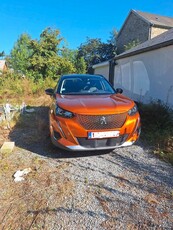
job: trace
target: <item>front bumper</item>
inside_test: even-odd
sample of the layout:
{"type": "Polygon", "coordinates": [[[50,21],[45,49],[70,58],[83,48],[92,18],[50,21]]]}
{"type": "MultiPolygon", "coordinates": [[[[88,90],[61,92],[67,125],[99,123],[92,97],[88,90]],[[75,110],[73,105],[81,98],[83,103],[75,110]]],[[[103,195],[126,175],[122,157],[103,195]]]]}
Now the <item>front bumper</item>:
{"type": "Polygon", "coordinates": [[[80,145],[72,146],[67,146],[66,145],[67,149],[71,150],[75,151],[73,150],[79,151],[86,150],[84,151],[95,150],[113,149],[123,147],[131,146],[134,142],[125,142],[121,145],[117,146],[113,146],[109,147],[111,146],[101,147],[93,147],[95,148],[88,147],[84,147],[80,145]]]}
{"type": "MultiPolygon", "coordinates": [[[[80,143],[75,145],[64,138],[58,138],[58,139],[53,135],[51,135],[51,139],[53,144],[58,147],[66,150],[75,151],[85,151],[100,150],[113,149],[123,147],[127,147],[133,145],[138,139],[140,135],[141,129],[140,127],[139,127],[129,140],[127,135],[123,138],[114,138],[115,139],[117,139],[118,140],[114,140],[112,138],[108,139],[102,139],[90,140],[91,142],[86,144],[84,143],[88,141],[87,138],[83,138],[86,140],[82,141],[81,140],[78,142],[80,143]],[[128,141],[125,141],[125,139],[128,139],[128,141]],[[121,139],[121,141],[119,140],[121,139]]],[[[82,137],[81,139],[83,139],[82,137]]]]}
{"type": "Polygon", "coordinates": [[[102,150],[107,149],[113,149],[132,145],[135,141],[137,141],[140,135],[141,128],[140,127],[140,118],[138,114],[131,119],[128,119],[122,127],[118,129],[120,132],[120,136],[118,137],[111,138],[89,139],[87,138],[87,134],[89,130],[84,129],[79,125],[71,120],[67,120],[62,118],[56,119],[56,117],[50,117],[50,130],[52,143],[56,146],[67,150],[76,151],[102,150]]]}

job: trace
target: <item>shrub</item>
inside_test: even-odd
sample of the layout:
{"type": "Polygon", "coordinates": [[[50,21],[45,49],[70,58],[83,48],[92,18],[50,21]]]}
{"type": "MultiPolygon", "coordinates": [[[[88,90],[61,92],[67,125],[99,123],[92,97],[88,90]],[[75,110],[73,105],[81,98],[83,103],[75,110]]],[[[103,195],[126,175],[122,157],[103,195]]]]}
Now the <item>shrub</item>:
{"type": "Polygon", "coordinates": [[[0,95],[1,95],[0,99],[1,101],[5,101],[8,99],[14,99],[12,98],[19,99],[20,97],[20,101],[24,100],[22,99],[28,96],[32,96],[36,95],[38,96],[44,94],[44,91],[46,88],[53,87],[51,88],[55,87],[56,84],[58,79],[58,75],[56,80],[50,77],[48,77],[44,79],[40,78],[36,80],[35,80],[31,78],[24,77],[18,74],[14,73],[8,73],[8,74],[0,76],[0,95]]]}
{"type": "Polygon", "coordinates": [[[154,147],[154,152],[159,154],[160,155],[164,158],[169,158],[172,162],[173,164],[173,110],[168,106],[160,102],[152,102],[152,103],[144,105],[145,104],[140,104],[138,105],[141,117],[142,129],[141,138],[144,142],[145,141],[154,147]]]}

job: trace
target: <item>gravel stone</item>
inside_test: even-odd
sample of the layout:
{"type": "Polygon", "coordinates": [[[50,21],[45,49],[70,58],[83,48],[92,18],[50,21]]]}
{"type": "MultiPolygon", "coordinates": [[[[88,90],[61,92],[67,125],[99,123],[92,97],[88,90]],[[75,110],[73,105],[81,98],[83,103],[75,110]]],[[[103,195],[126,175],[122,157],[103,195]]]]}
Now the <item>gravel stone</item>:
{"type": "Polygon", "coordinates": [[[89,153],[82,153],[82,157],[60,158],[59,160],[51,159],[51,162],[56,168],[56,164],[68,163],[68,168],[63,172],[69,179],[75,182],[75,191],[72,197],[67,199],[63,205],[57,209],[57,215],[58,225],[53,227],[56,229],[130,229],[173,229],[173,182],[172,178],[173,172],[173,167],[169,164],[162,161],[150,153],[150,151],[139,145],[134,145],[127,148],[121,148],[105,153],[98,155],[94,154],[87,156],[89,153]]]}

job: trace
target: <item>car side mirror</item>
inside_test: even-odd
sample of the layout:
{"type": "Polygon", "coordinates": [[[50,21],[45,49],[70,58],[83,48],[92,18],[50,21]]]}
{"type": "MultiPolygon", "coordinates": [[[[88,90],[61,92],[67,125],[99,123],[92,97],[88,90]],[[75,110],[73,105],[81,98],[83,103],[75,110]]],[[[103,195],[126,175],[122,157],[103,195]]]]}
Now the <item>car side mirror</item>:
{"type": "Polygon", "coordinates": [[[54,90],[55,89],[49,88],[45,90],[45,93],[50,96],[54,96],[55,95],[54,90]]]}
{"type": "Polygon", "coordinates": [[[123,93],[123,89],[119,88],[118,88],[114,91],[116,91],[116,93],[122,94],[123,93]]]}

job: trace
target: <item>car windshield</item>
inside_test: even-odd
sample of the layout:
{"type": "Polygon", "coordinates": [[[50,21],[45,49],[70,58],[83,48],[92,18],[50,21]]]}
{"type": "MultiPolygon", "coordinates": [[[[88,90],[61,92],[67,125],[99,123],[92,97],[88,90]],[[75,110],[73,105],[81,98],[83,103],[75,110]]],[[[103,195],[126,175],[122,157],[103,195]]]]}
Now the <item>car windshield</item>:
{"type": "Polygon", "coordinates": [[[67,77],[63,79],[62,80],[59,85],[58,89],[58,93],[65,95],[82,95],[101,94],[114,94],[115,92],[113,88],[111,86],[103,77],[99,76],[77,76],[73,77],[67,77]]]}

